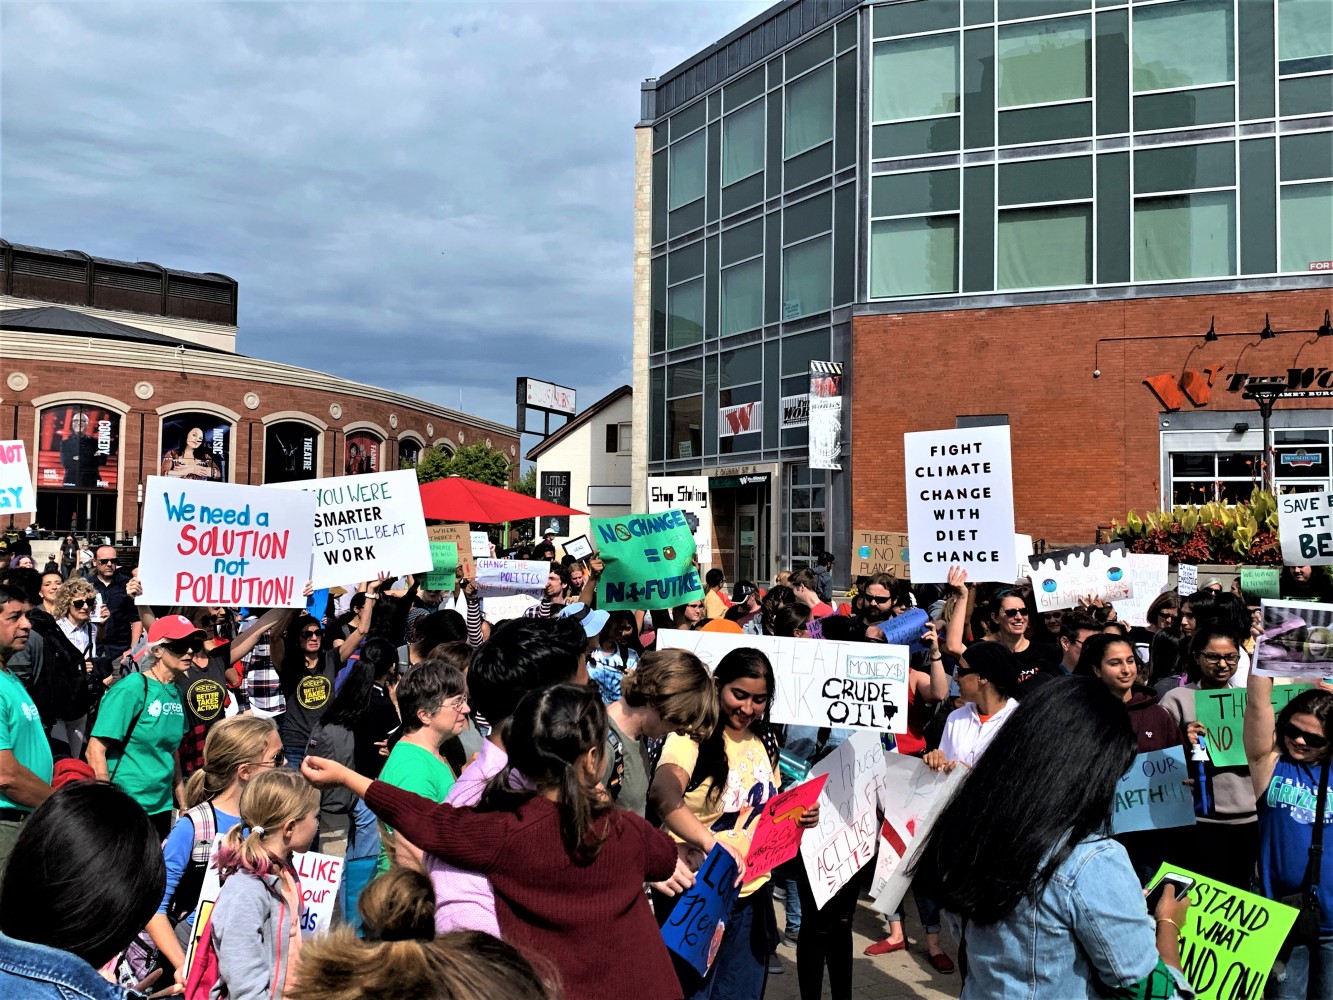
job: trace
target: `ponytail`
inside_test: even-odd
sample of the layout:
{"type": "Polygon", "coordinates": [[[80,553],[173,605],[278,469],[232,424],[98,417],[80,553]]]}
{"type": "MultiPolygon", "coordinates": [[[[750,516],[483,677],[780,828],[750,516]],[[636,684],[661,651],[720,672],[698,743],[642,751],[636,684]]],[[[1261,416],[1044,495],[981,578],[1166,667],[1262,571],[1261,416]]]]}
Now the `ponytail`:
{"type": "Polygon", "coordinates": [[[255,764],[261,759],[276,728],[271,720],[248,716],[236,716],[220,721],[210,730],[204,743],[204,765],[192,774],[186,783],[183,795],[183,803],[186,809],[215,798],[229,788],[236,779],[240,767],[246,763],[255,764]]]}
{"type": "Polygon", "coordinates": [[[284,768],[267,771],[250,782],[241,795],[240,806],[241,822],[227,833],[217,854],[217,866],[225,876],[240,870],[262,876],[281,870],[286,864],[285,860],[267,846],[286,823],[303,818],[319,808],[320,793],[298,773],[284,768]]]}

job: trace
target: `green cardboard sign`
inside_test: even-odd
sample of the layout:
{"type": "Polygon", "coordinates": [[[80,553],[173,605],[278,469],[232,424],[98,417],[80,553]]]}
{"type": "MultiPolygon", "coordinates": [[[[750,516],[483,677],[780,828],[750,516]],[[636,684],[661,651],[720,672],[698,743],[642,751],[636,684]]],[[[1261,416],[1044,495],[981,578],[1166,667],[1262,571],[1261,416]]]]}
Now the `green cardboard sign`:
{"type": "Polygon", "coordinates": [[[1240,586],[1247,596],[1251,597],[1279,599],[1279,590],[1280,570],[1275,567],[1243,567],[1240,572],[1240,586]]]}
{"type": "Polygon", "coordinates": [[[458,564],[458,548],[456,542],[430,541],[430,548],[433,568],[426,578],[424,588],[428,590],[436,590],[451,592],[455,589],[458,564]]]}
{"type": "Polygon", "coordinates": [[[1168,872],[1192,878],[1195,882],[1188,892],[1191,904],[1185,915],[1179,935],[1181,970],[1194,988],[1198,1000],[1228,1000],[1235,997],[1262,997],[1265,982],[1280,949],[1298,914],[1295,908],[1210,879],[1169,863],[1163,863],[1148,886],[1150,890],[1168,872]]]}
{"type": "MultiPolygon", "coordinates": [[[[1244,688],[1195,690],[1195,718],[1204,725],[1207,735],[1207,748],[1213,764],[1218,767],[1241,766],[1247,764],[1242,735],[1244,713],[1247,702],[1247,694],[1244,688]]],[[[1310,689],[1310,685],[1273,685],[1271,699],[1275,713],[1280,711],[1297,695],[1310,689]]]]}
{"type": "Polygon", "coordinates": [[[703,599],[705,593],[694,558],[695,544],[692,529],[683,511],[677,509],[649,514],[636,514],[615,518],[592,518],[590,524],[604,568],[597,585],[597,608],[607,610],[626,610],[668,608],[703,599]]]}

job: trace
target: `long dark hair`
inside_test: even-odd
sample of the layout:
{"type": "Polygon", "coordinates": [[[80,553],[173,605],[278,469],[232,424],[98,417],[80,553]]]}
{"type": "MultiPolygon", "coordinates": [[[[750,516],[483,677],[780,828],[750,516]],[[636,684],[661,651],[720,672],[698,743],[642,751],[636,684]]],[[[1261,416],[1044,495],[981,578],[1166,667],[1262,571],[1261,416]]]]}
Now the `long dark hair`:
{"type": "Polygon", "coordinates": [[[1077,844],[1095,835],[1107,833],[1117,783],[1131,765],[1138,745],[1126,709],[1096,678],[1076,677],[1043,686],[1023,700],[995,737],[929,832],[913,869],[919,889],[946,909],[981,923],[992,923],[1006,917],[1024,897],[1037,897],[1077,844]]]}
{"type": "MultiPolygon", "coordinates": [[[[769,698],[762,717],[751,723],[750,731],[762,739],[768,731],[770,711],[775,691],[775,678],[770,662],[764,653],[752,647],[733,648],[725,655],[716,668],[713,675],[720,706],[723,688],[739,679],[760,679],[765,681],[769,698]]],[[[689,784],[690,789],[711,781],[706,801],[710,807],[716,803],[726,786],[730,767],[726,751],[725,739],[726,721],[722,712],[710,735],[701,741],[697,760],[689,784]]]]}
{"type": "Polygon", "coordinates": [[[776,634],[773,630],[777,612],[782,608],[796,603],[794,591],[791,587],[783,585],[775,585],[766,592],[760,603],[762,631],[766,635],[772,635],[776,634]]]}
{"type": "Polygon", "coordinates": [[[320,719],[320,723],[325,727],[337,725],[350,730],[357,726],[370,709],[374,692],[374,677],[372,665],[358,660],[349,671],[320,719]]]}
{"type": "Polygon", "coordinates": [[[481,811],[498,810],[513,811],[533,797],[533,791],[515,790],[510,779],[516,772],[541,791],[555,789],[564,846],[576,864],[589,864],[597,857],[606,835],[593,830],[594,821],[612,809],[614,804],[597,790],[608,727],[605,709],[597,692],[587,685],[557,684],[529,692],[519,703],[507,726],[506,745],[508,765],[488,783],[477,808],[481,811]],[[589,774],[583,765],[583,758],[592,750],[597,775],[589,774]]]}
{"type": "Polygon", "coordinates": [[[1168,678],[1181,675],[1188,666],[1188,662],[1182,662],[1186,646],[1183,635],[1177,630],[1163,628],[1154,633],[1149,648],[1149,661],[1151,669],[1151,680],[1154,685],[1168,678]]]}
{"type": "Polygon", "coordinates": [[[1109,647],[1115,644],[1123,644],[1129,646],[1132,655],[1137,662],[1138,658],[1133,645],[1123,633],[1101,632],[1084,640],[1074,671],[1076,675],[1099,677],[1099,669],[1109,647]]]}
{"type": "MultiPolygon", "coordinates": [[[[1276,720],[1276,729],[1278,733],[1277,746],[1282,756],[1286,757],[1285,744],[1281,737],[1281,731],[1289,724],[1292,717],[1298,714],[1311,714],[1320,722],[1326,736],[1333,736],[1333,692],[1318,688],[1302,692],[1294,698],[1282,709],[1276,720]]],[[[1328,761],[1333,755],[1333,746],[1329,746],[1320,756],[1320,761],[1328,761]]]]}

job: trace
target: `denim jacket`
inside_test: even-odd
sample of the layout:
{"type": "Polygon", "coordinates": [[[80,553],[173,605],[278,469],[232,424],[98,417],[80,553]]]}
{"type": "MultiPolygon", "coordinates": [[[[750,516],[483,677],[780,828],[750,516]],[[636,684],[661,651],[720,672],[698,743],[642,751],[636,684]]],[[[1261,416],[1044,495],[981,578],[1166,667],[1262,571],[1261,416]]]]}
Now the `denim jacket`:
{"type": "Polygon", "coordinates": [[[43,945],[14,939],[0,933],[0,996],[8,1000],[124,1000],[143,996],[108,981],[84,960],[68,952],[43,945]]]}
{"type": "MultiPolygon", "coordinates": [[[[1077,845],[1052,877],[1039,899],[1023,899],[1007,917],[993,924],[968,923],[965,927],[967,968],[962,1000],[1067,1000],[1114,996],[1149,976],[1159,962],[1154,922],[1146,911],[1142,889],[1123,846],[1112,840],[1093,836],[1077,845]]],[[[1192,998],[1195,994],[1183,976],[1171,968],[1176,987],[1175,997],[1192,998]]],[[[953,916],[955,938],[960,934],[957,919],[953,916]]]]}

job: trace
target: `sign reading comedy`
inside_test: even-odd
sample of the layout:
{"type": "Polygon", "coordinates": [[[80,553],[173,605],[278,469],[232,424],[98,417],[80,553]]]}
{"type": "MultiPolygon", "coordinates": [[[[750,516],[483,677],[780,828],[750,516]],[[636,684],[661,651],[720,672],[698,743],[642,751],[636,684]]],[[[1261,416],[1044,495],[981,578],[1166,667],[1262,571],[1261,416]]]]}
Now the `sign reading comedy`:
{"type": "Polygon", "coordinates": [[[916,583],[946,583],[949,565],[960,565],[972,580],[978,582],[1012,582],[1015,564],[1015,536],[1009,427],[994,426],[908,433],[904,435],[905,463],[912,580],[916,583]]]}

